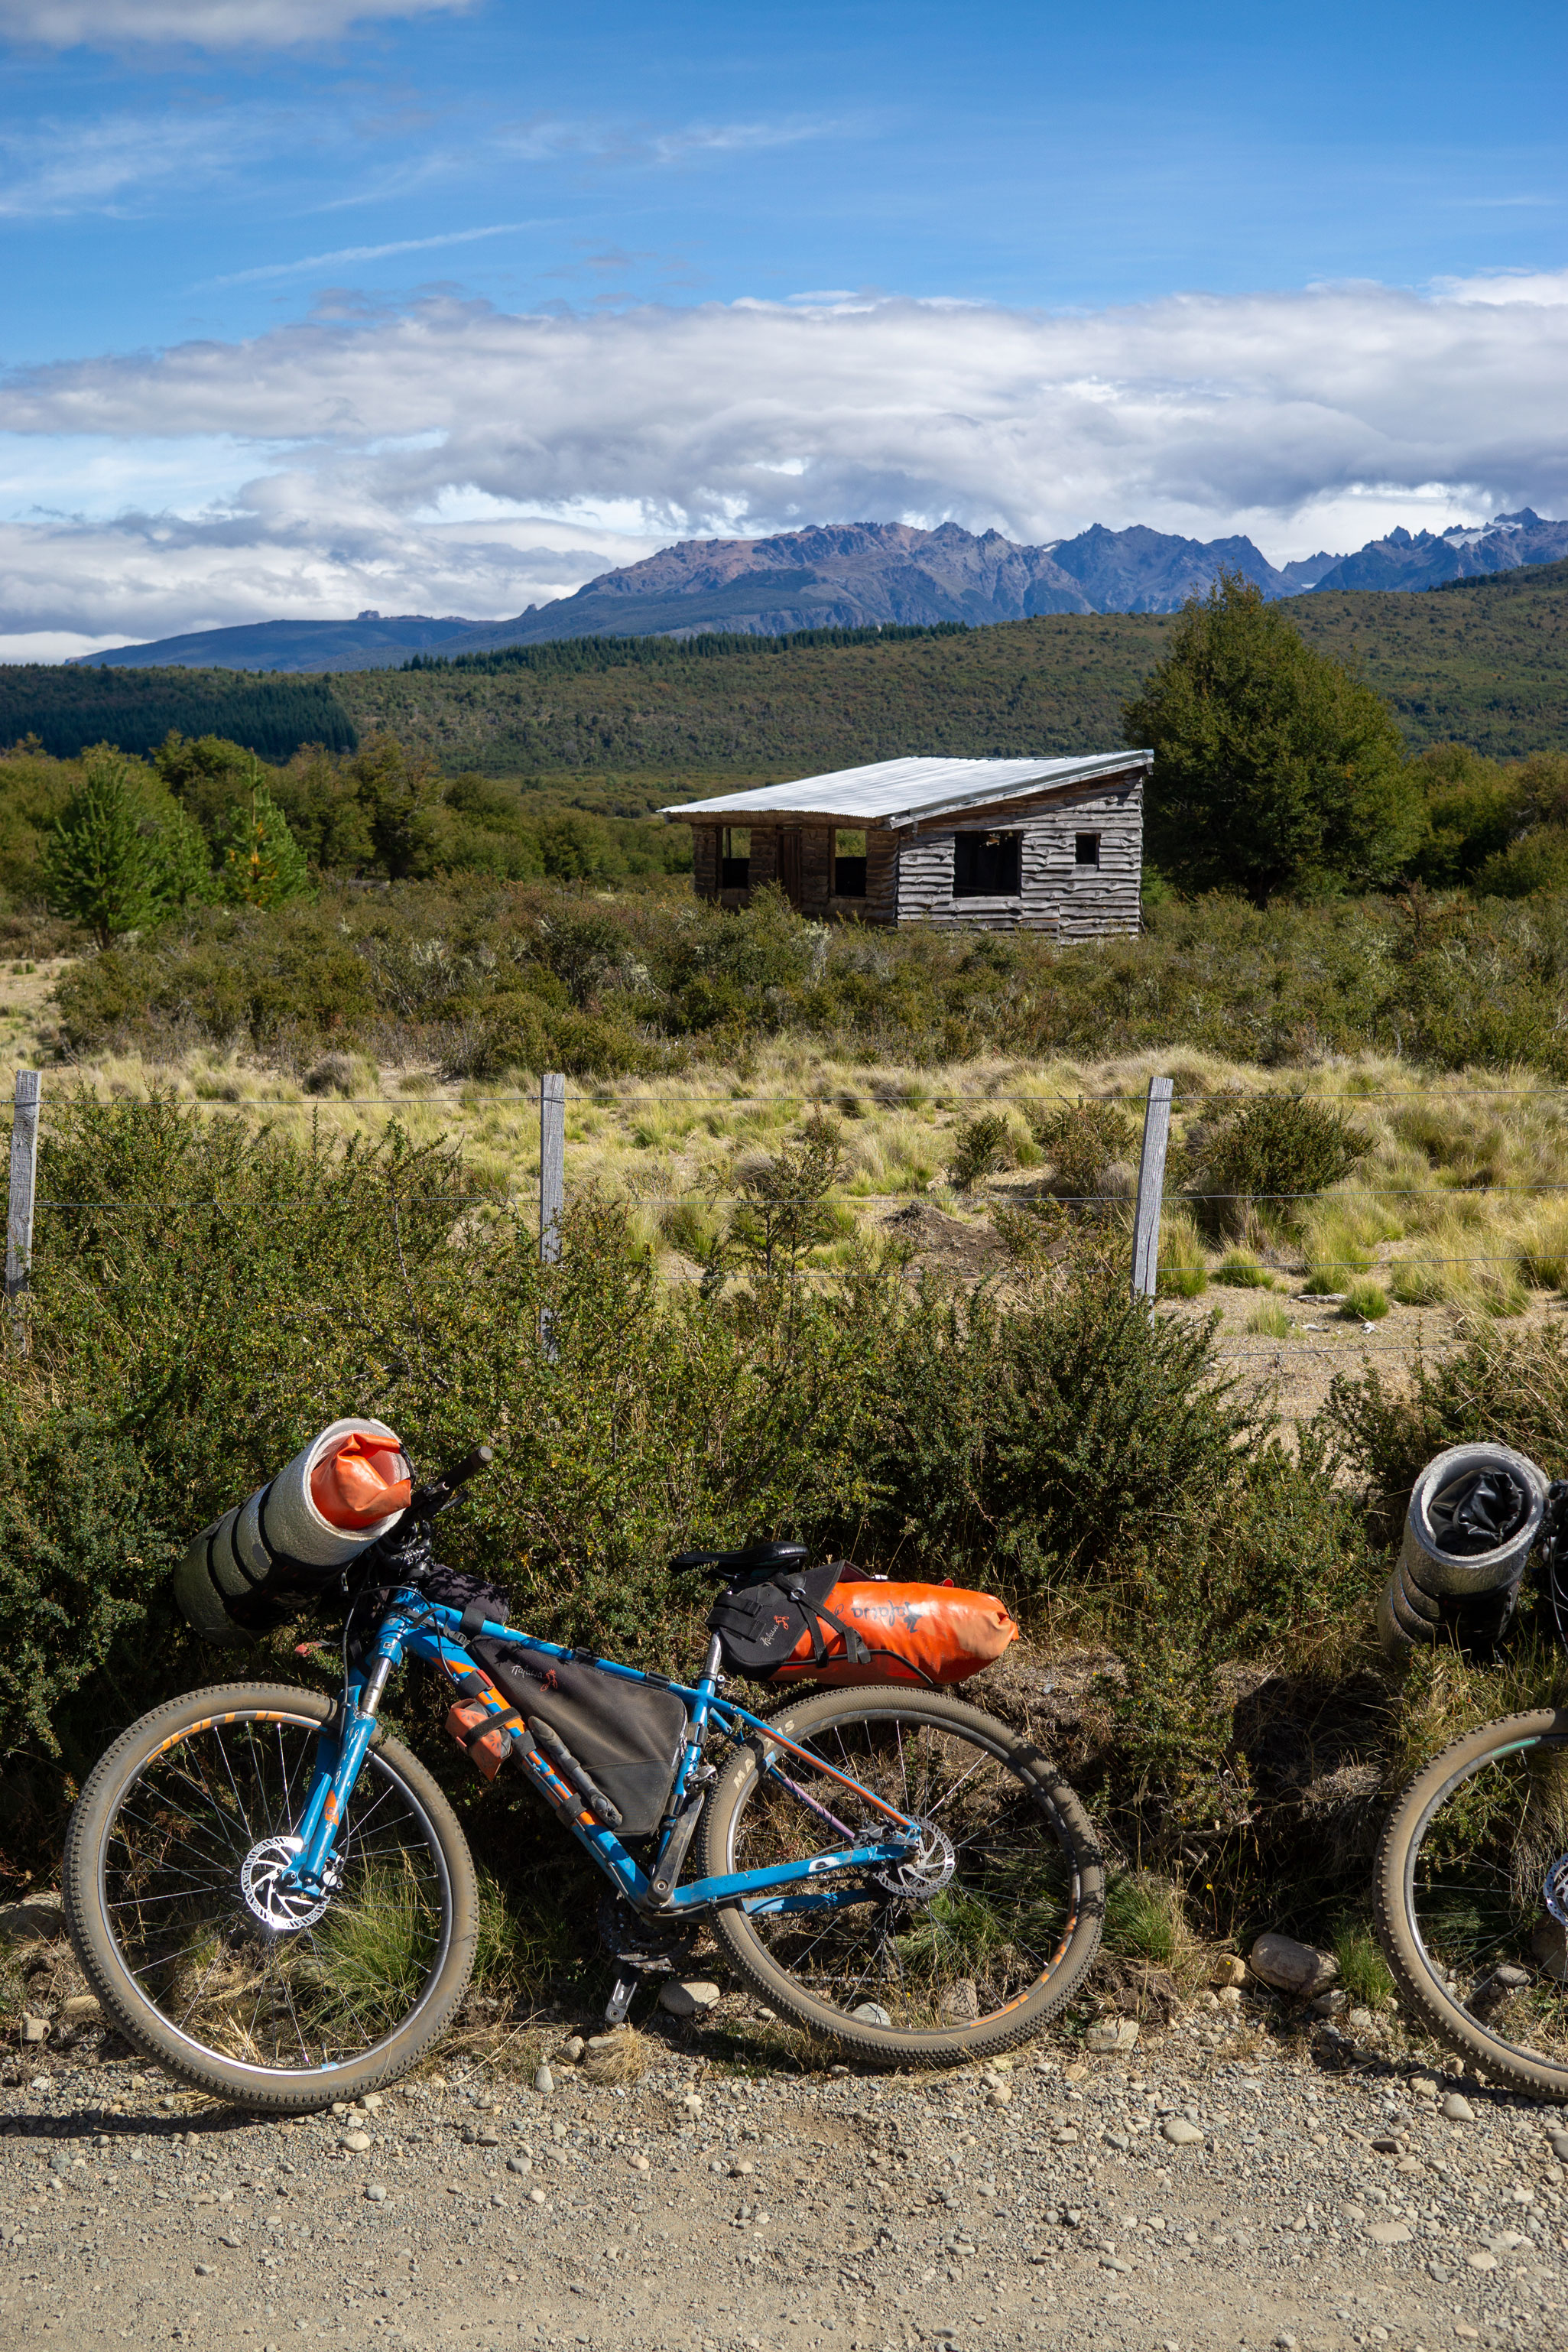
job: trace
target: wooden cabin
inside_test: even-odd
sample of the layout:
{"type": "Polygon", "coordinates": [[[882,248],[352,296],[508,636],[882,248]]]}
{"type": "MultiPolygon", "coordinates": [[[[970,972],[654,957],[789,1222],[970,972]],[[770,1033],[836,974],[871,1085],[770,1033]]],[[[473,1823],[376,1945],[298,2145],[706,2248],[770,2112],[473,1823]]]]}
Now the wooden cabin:
{"type": "Polygon", "coordinates": [[[663,815],[693,827],[695,885],[698,895],[734,908],[746,906],[755,889],[773,882],[804,915],[893,925],[915,922],[1051,932],[1069,940],[1139,930],[1144,784],[1153,764],[1152,751],[1131,751],[1047,760],[904,758],[665,808],[663,815]]]}

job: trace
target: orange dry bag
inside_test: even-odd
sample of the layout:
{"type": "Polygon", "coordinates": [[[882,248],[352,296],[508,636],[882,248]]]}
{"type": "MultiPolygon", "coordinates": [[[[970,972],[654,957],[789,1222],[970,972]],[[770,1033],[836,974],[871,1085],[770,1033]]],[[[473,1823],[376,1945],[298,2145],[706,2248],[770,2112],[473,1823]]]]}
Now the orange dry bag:
{"type": "Polygon", "coordinates": [[[810,1679],[841,1687],[909,1682],[926,1686],[961,1682],[996,1660],[1019,1632],[1002,1602],[988,1594],[929,1583],[897,1583],[857,1577],[839,1563],[803,1571],[789,1570],[733,1588],[716,1601],[707,1622],[719,1638],[725,1671],[770,1682],[810,1679]]]}
{"type": "Polygon", "coordinates": [[[310,1496],[321,1517],[332,1527],[350,1530],[373,1526],[408,1507],[413,1487],[403,1455],[395,1445],[388,1446],[371,1435],[356,1433],[348,1436],[316,1465],[310,1475],[310,1496]]]}
{"type": "Polygon", "coordinates": [[[891,1682],[950,1684],[963,1681],[994,1661],[1018,1635],[1019,1629],[1001,1602],[991,1595],[943,1585],[860,1580],[836,1583],[821,1605],[825,1615],[852,1628],[871,1655],[858,1664],[849,1657],[847,1637],[830,1623],[810,1624],[771,1680],[810,1679],[838,1686],[861,1686],[891,1682]]]}

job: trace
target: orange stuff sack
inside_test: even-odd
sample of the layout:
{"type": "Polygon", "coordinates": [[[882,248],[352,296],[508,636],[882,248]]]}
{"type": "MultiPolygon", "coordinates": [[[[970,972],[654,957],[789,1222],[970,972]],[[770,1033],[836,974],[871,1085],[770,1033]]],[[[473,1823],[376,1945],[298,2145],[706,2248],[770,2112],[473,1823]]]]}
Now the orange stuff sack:
{"type": "Polygon", "coordinates": [[[892,1683],[959,1684],[996,1660],[1020,1631],[998,1599],[947,1585],[867,1580],[837,1582],[820,1606],[854,1629],[873,1655],[857,1664],[849,1659],[844,1636],[828,1624],[810,1625],[768,1679],[779,1683],[806,1678],[836,1686],[866,1686],[892,1683]],[[814,1653],[825,1643],[827,1654],[819,1661],[814,1653]]]}
{"type": "Polygon", "coordinates": [[[317,1465],[310,1475],[310,1496],[319,1513],[332,1528],[356,1529],[371,1527],[408,1507],[413,1486],[402,1453],[367,1434],[353,1433],[317,1465]]]}
{"type": "Polygon", "coordinates": [[[477,1700],[455,1703],[446,1716],[444,1727],[486,1780],[493,1780],[510,1754],[513,1743],[509,1730],[500,1726],[477,1738],[470,1738],[481,1727],[492,1720],[489,1709],[477,1700]]]}

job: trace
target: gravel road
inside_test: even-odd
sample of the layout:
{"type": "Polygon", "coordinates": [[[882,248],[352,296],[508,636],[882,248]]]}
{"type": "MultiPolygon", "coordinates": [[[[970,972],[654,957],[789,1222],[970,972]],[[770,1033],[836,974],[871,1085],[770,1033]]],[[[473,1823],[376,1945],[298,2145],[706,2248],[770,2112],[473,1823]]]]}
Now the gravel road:
{"type": "Polygon", "coordinates": [[[1128,2054],[1088,2059],[1049,2039],[1007,2067],[929,2076],[748,2073],[693,2053],[701,2032],[649,2037],[652,2068],[632,2084],[591,2084],[557,2052],[548,2092],[472,2061],[392,2089],[360,2111],[278,2125],[212,2106],[140,2061],[78,2050],[12,2069],[0,2115],[0,2345],[8,2352],[56,2335],[79,2347],[187,2343],[280,2352],[301,2338],[399,2347],[617,2347],[628,2352],[1071,2347],[1073,2352],[1194,2352],[1199,2347],[1516,2347],[1526,2352],[1568,2346],[1563,2116],[1301,2032],[1218,2036],[1191,2019],[1128,2054]],[[1441,2112],[1458,2095],[1474,2120],[1441,2112]]]}

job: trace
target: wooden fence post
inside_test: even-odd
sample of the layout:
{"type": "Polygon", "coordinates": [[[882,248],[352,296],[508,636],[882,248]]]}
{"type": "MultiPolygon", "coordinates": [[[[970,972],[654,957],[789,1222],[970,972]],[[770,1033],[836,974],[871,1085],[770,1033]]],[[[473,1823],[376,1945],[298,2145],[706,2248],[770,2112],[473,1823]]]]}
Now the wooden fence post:
{"type": "Polygon", "coordinates": [[[5,1295],[15,1341],[21,1353],[26,1353],[27,1339],[25,1306],[32,1252],[41,1075],[37,1070],[22,1069],[16,1073],[10,1153],[5,1274],[5,1295]]]}
{"type": "MultiPolygon", "coordinates": [[[[565,1076],[560,1073],[548,1072],[541,1074],[539,1106],[539,1256],[542,1264],[558,1263],[560,1256],[560,1222],[564,1207],[565,1076]]],[[[549,1308],[540,1309],[538,1336],[541,1350],[546,1359],[553,1362],[558,1356],[549,1308]]]]}
{"type": "Polygon", "coordinates": [[[560,1253],[559,1224],[564,1207],[564,1139],[566,1083],[564,1074],[549,1072],[541,1075],[539,1124],[539,1255],[542,1261],[558,1262],[560,1253]]]}
{"type": "Polygon", "coordinates": [[[1133,1297],[1153,1298],[1156,1296],[1162,1204],[1174,1081],[1168,1076],[1151,1076],[1147,1095],[1136,1200],[1132,1283],[1133,1297]]]}

